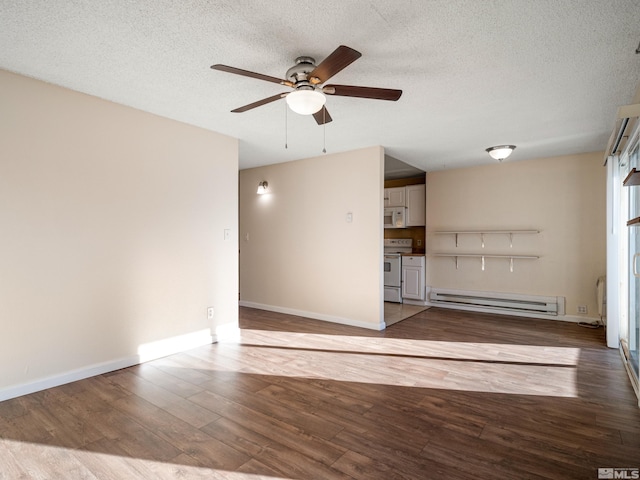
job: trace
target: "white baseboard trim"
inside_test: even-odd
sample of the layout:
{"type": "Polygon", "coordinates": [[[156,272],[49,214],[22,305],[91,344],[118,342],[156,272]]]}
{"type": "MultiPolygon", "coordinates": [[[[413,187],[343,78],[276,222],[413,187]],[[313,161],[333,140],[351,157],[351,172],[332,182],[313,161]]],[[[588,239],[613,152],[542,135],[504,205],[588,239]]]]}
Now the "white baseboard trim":
{"type": "Polygon", "coordinates": [[[403,299],[403,304],[419,306],[427,306],[429,305],[427,301],[414,300],[410,299],[403,299]]]}
{"type": "Polygon", "coordinates": [[[6,388],[0,390],[0,401],[2,401],[37,392],[94,376],[139,364],[139,358],[137,355],[132,357],[122,358],[117,360],[96,364],[56,375],[43,378],[30,382],[6,388]]]}
{"type": "Polygon", "coordinates": [[[49,376],[22,384],[0,389],[0,401],[6,400],[33,393],[110,372],[129,367],[194,348],[213,343],[215,339],[208,329],[153,342],[140,346],[136,355],[99,363],[62,373],[49,376]]]}
{"type": "Polygon", "coordinates": [[[514,316],[567,322],[578,323],[583,322],[587,323],[600,322],[600,318],[568,315],[553,315],[537,314],[533,312],[501,311],[502,310],[477,306],[449,305],[438,303],[433,303],[427,302],[428,307],[443,308],[458,310],[509,316],[514,316]]]}
{"type": "Polygon", "coordinates": [[[268,305],[247,301],[242,301],[238,302],[240,306],[275,312],[280,313],[299,316],[333,323],[380,331],[385,329],[385,324],[382,320],[376,325],[366,322],[318,313],[294,309],[286,307],[268,305]]]}
{"type": "Polygon", "coordinates": [[[177,353],[209,344],[213,343],[214,338],[211,333],[211,329],[202,330],[143,344],[138,347],[138,351],[139,363],[143,363],[177,353]]]}

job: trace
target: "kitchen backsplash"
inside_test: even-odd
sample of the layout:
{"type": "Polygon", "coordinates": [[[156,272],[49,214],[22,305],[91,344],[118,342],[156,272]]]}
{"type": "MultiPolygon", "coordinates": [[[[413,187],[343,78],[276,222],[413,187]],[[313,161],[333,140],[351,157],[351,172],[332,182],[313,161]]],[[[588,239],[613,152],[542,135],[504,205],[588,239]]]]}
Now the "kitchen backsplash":
{"type": "Polygon", "coordinates": [[[407,227],[409,228],[395,229],[384,229],[384,239],[390,238],[392,239],[403,238],[409,238],[413,239],[413,253],[420,254],[425,253],[425,227],[407,227]]]}

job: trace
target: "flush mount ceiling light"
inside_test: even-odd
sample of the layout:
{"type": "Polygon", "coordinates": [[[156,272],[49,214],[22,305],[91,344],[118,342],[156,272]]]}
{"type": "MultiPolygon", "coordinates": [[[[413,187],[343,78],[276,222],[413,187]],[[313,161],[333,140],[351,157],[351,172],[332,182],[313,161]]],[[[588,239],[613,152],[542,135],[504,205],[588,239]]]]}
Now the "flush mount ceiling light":
{"type": "Polygon", "coordinates": [[[505,159],[510,156],[513,150],[517,147],[513,145],[498,145],[500,146],[495,146],[487,148],[486,150],[492,158],[501,162],[505,159]]]}
{"type": "Polygon", "coordinates": [[[313,89],[298,89],[286,95],[286,101],[290,109],[296,113],[303,115],[311,115],[321,110],[326,101],[326,97],[320,92],[313,89]]]}
{"type": "Polygon", "coordinates": [[[261,194],[260,195],[267,193],[268,187],[268,183],[267,181],[263,181],[258,184],[257,194],[261,194]]]}

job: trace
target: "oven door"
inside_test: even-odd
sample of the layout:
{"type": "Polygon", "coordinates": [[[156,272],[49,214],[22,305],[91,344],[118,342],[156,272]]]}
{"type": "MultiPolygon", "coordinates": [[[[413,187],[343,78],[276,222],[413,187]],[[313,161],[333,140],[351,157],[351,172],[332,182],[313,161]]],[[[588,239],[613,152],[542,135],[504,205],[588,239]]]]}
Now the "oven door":
{"type": "Polygon", "coordinates": [[[401,258],[399,254],[385,254],[383,263],[384,267],[384,286],[397,287],[401,287],[401,258]]]}

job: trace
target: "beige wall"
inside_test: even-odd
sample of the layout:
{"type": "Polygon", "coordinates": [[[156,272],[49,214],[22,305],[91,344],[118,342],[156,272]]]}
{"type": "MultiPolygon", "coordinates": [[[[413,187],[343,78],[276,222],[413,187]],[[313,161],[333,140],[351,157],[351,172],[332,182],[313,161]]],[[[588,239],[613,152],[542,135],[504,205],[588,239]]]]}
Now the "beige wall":
{"type": "Polygon", "coordinates": [[[241,304],[278,311],[301,314],[314,318],[376,329],[382,328],[382,284],[381,263],[382,255],[383,161],[384,151],[380,146],[240,171],[240,276],[241,304]],[[256,195],[257,184],[263,180],[269,181],[270,195],[256,195]],[[353,214],[353,222],[347,223],[346,216],[349,211],[353,214]]]}
{"type": "MultiPolygon", "coordinates": [[[[207,306],[215,306],[215,323],[237,323],[237,140],[23,77],[0,71],[0,270],[0,398],[28,391],[135,361],[142,345],[200,332],[216,325],[206,315],[207,306]],[[223,229],[231,230],[231,239],[224,242],[223,229]]],[[[204,339],[186,338],[187,344],[204,339]]],[[[175,348],[168,342],[159,349],[175,348]]]]}
{"type": "Polygon", "coordinates": [[[481,271],[479,259],[461,259],[458,271],[453,259],[429,257],[427,284],[433,287],[485,291],[506,292],[566,297],[566,315],[577,315],[577,305],[588,305],[588,317],[597,317],[595,286],[597,277],[605,274],[605,210],[606,170],[602,165],[602,153],[589,154],[504,163],[487,166],[428,173],[427,178],[427,253],[458,251],[462,253],[515,253],[541,256],[538,260],[515,260],[514,272],[510,273],[508,259],[487,259],[485,272],[481,271]],[[433,234],[437,230],[475,230],[479,229],[537,229],[542,233],[535,235],[516,235],[511,249],[507,235],[486,236],[484,249],[480,248],[480,236],[461,236],[457,250],[453,236],[433,234]]]}

